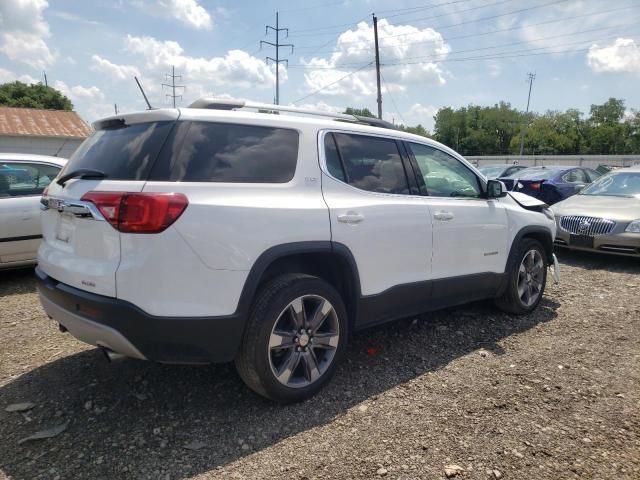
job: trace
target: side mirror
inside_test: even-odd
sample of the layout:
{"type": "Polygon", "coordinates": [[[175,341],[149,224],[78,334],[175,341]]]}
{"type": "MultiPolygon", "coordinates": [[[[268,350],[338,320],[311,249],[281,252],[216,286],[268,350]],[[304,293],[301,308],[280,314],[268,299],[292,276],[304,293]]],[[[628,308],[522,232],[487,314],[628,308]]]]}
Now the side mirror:
{"type": "Polygon", "coordinates": [[[582,190],[587,185],[583,184],[575,184],[574,186],[575,192],[578,192],[582,190]]]}
{"type": "Polygon", "coordinates": [[[487,198],[491,199],[504,197],[507,195],[507,191],[506,187],[503,182],[494,179],[490,179],[487,183],[487,198]]]}

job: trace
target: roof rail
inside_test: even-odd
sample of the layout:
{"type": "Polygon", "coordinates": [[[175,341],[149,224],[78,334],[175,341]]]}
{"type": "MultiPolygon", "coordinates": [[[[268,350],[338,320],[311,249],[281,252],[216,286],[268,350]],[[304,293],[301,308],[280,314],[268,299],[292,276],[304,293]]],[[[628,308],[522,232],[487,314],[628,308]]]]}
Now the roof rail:
{"type": "Polygon", "coordinates": [[[376,118],[365,117],[349,114],[329,112],[296,107],[250,102],[246,102],[242,100],[228,99],[209,97],[202,97],[189,105],[189,108],[211,109],[218,110],[234,110],[244,108],[262,111],[263,113],[280,112],[295,113],[300,114],[330,118],[340,121],[363,124],[373,126],[384,128],[397,129],[392,123],[376,118]]]}

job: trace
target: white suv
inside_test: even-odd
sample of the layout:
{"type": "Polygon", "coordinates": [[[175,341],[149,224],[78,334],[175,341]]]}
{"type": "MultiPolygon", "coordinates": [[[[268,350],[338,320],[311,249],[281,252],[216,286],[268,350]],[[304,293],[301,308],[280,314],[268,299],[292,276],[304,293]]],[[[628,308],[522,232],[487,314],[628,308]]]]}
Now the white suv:
{"type": "Polygon", "coordinates": [[[418,313],[482,299],[495,299],[498,307],[513,313],[528,313],[538,306],[544,291],[556,227],[547,205],[523,194],[506,194],[500,181],[487,180],[457,153],[434,141],[393,129],[389,124],[373,119],[203,98],[186,109],[162,109],[108,118],[94,123],[95,133],[84,142],[42,198],[43,243],[40,248],[37,273],[42,304],[48,315],[81,341],[102,347],[111,357],[116,354],[166,363],[202,363],[234,361],[242,378],[254,391],[279,402],[299,401],[317,392],[332,376],[352,331],[418,313]]]}

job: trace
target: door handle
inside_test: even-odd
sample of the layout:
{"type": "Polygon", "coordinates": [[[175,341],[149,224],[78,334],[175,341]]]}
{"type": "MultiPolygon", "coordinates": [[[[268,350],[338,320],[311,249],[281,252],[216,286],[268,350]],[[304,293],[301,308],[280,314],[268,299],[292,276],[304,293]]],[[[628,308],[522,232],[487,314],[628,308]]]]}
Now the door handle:
{"type": "Polygon", "coordinates": [[[450,212],[444,211],[439,211],[434,213],[434,217],[436,220],[447,221],[451,220],[454,218],[454,214],[450,212]]]}
{"type": "Polygon", "coordinates": [[[363,221],[364,220],[364,216],[358,213],[354,212],[346,212],[348,213],[338,215],[337,217],[338,221],[342,223],[353,224],[357,224],[363,221]]]}

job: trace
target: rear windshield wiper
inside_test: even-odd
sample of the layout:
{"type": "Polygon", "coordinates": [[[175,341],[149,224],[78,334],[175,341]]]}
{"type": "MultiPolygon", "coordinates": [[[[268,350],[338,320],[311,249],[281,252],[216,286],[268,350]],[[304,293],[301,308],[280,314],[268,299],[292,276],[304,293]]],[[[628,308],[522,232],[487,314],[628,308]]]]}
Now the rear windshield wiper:
{"type": "Polygon", "coordinates": [[[98,179],[107,177],[107,174],[99,170],[91,169],[78,169],[62,176],[56,181],[59,185],[64,186],[67,181],[74,178],[79,178],[83,179],[94,178],[98,179]]]}

